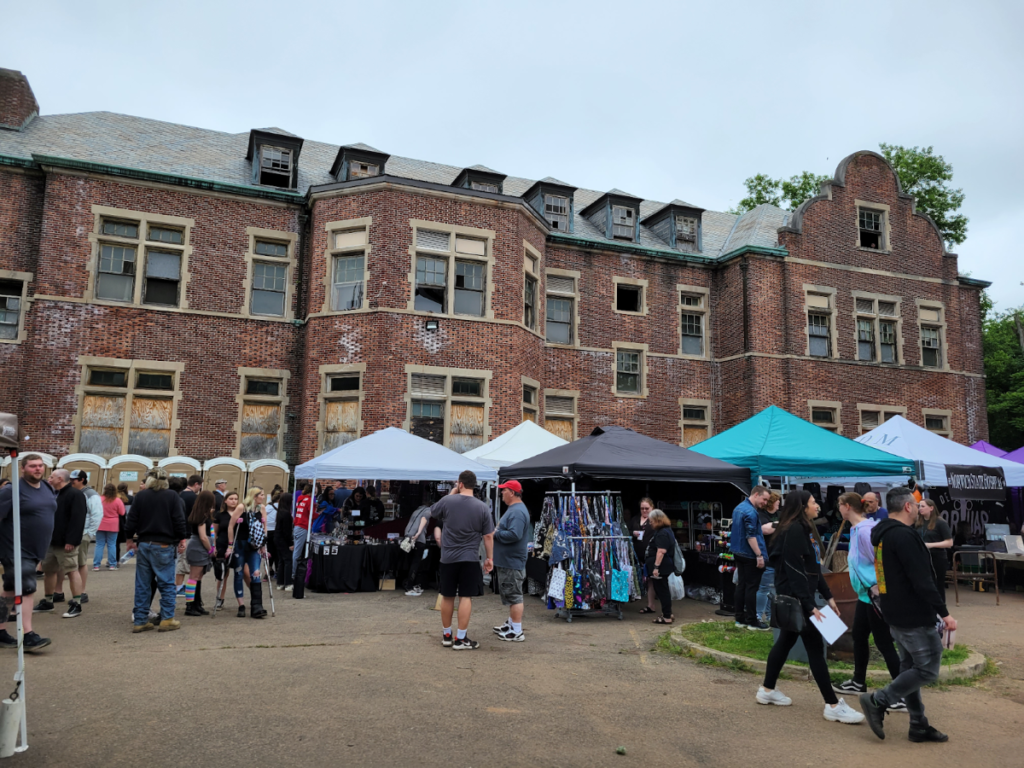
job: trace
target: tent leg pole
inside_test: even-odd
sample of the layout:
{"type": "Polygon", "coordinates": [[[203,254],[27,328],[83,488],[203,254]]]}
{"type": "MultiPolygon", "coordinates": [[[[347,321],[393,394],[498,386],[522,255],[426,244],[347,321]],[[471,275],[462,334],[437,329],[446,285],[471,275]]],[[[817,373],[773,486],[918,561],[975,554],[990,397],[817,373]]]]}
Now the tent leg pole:
{"type": "Polygon", "coordinates": [[[15,598],[16,634],[18,645],[18,660],[17,671],[14,677],[22,704],[20,723],[20,746],[15,746],[15,752],[22,752],[28,749],[27,736],[27,719],[24,651],[24,632],[22,608],[22,551],[21,538],[20,477],[17,464],[17,449],[11,449],[12,519],[15,581],[14,588],[15,598]]]}

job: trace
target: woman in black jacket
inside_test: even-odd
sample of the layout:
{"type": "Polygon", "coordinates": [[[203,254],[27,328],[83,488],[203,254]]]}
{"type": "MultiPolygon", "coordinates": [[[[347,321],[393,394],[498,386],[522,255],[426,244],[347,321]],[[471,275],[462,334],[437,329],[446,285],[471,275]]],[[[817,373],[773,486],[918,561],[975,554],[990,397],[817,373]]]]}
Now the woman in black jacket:
{"type": "MultiPolygon", "coordinates": [[[[806,490],[795,490],[787,494],[770,553],[770,561],[775,569],[776,593],[796,598],[802,607],[805,619],[803,631],[799,633],[782,629],[768,657],[764,680],[756,695],[757,703],[789,706],[793,701],[775,688],[780,672],[798,638],[803,640],[812,674],[826,703],[823,715],[826,720],[852,724],[863,721],[864,715],[851,708],[833,692],[825,656],[824,639],[812,622],[823,618],[815,603],[815,588],[826,598],[833,611],[839,612],[821,572],[818,545],[812,534],[812,525],[820,510],[812,494],[806,490]]],[[[773,610],[773,621],[778,613],[773,610]]]]}
{"type": "Polygon", "coordinates": [[[653,534],[647,544],[645,565],[650,577],[650,583],[655,594],[661,603],[662,615],[654,620],[655,624],[671,624],[674,618],[671,605],[671,594],[668,581],[669,577],[675,573],[674,555],[676,542],[671,527],[671,521],[661,509],[655,509],[650,512],[649,519],[653,534]]]}
{"type": "Polygon", "coordinates": [[[274,536],[276,548],[276,560],[275,567],[277,586],[279,590],[290,591],[292,578],[291,570],[292,554],[294,548],[293,533],[292,501],[293,497],[291,493],[284,493],[278,498],[276,525],[275,529],[270,535],[274,536]]]}

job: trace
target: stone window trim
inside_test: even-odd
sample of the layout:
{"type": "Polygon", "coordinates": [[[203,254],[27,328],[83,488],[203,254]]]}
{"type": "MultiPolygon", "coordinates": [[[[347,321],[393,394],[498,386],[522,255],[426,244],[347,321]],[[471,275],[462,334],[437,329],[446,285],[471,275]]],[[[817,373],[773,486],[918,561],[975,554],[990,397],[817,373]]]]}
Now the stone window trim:
{"type": "Polygon", "coordinates": [[[124,307],[128,306],[171,311],[188,309],[189,261],[192,253],[191,236],[195,223],[195,219],[143,212],[97,205],[92,205],[91,209],[94,219],[94,227],[87,237],[92,247],[87,265],[87,286],[83,297],[86,302],[107,306],[124,307]],[[99,269],[101,248],[104,243],[115,245],[132,245],[136,250],[136,268],[132,302],[121,302],[95,298],[97,274],[99,269]],[[181,257],[178,305],[173,307],[167,306],[151,307],[142,303],[142,288],[145,278],[146,251],[151,247],[161,251],[180,253],[181,257]],[[154,224],[183,229],[183,244],[149,243],[146,239],[149,227],[154,224]],[[137,238],[127,238],[102,234],[103,219],[127,220],[138,223],[139,233],[137,238]]]}
{"type": "MultiPolygon", "coordinates": [[[[172,400],[170,439],[168,451],[169,456],[177,455],[175,444],[177,432],[180,427],[180,422],[177,417],[178,406],[182,395],[181,386],[181,377],[186,364],[182,362],[157,361],[84,356],[78,356],[77,365],[81,367],[80,384],[74,389],[77,406],[72,422],[75,432],[74,440],[69,453],[79,453],[85,395],[91,394],[109,394],[112,390],[106,387],[92,385],[88,384],[90,369],[113,369],[126,372],[128,384],[123,390],[125,394],[125,413],[129,415],[135,394],[153,395],[172,400]],[[173,374],[174,384],[173,390],[151,390],[139,389],[134,385],[135,375],[138,371],[169,373],[173,374]]],[[[119,454],[127,454],[130,429],[125,428],[122,438],[122,449],[119,454]]]]}
{"type": "Polygon", "coordinates": [[[28,290],[29,285],[34,279],[34,273],[6,270],[0,269],[0,280],[21,282],[22,286],[19,308],[18,329],[14,339],[0,339],[0,344],[20,344],[26,340],[26,319],[30,302],[28,290]]]}
{"type": "MultiPolygon", "coordinates": [[[[411,243],[409,248],[410,268],[408,275],[409,297],[406,309],[422,316],[461,319],[465,317],[494,320],[493,295],[496,288],[494,246],[496,231],[415,219],[410,219],[411,243]],[[443,313],[424,312],[415,310],[417,259],[419,255],[446,260],[446,289],[447,311],[443,313]],[[485,283],[483,293],[484,311],[482,316],[462,315],[454,313],[455,299],[455,278],[456,260],[483,264],[485,268],[485,283]],[[449,251],[417,250],[417,231],[424,230],[449,233],[449,251]],[[455,235],[485,241],[485,256],[455,252],[455,235]]],[[[446,421],[446,433],[449,428],[446,421]]]]}
{"type": "Polygon", "coordinates": [[[837,315],[837,288],[804,283],[802,287],[805,298],[804,314],[805,318],[804,326],[805,340],[805,355],[811,358],[810,349],[809,314],[821,314],[830,316],[830,341],[831,353],[829,357],[814,356],[814,359],[839,359],[839,345],[837,315]],[[829,304],[828,308],[811,306],[810,295],[827,296],[829,304]]]}
{"type": "Polygon", "coordinates": [[[649,395],[648,381],[649,377],[649,368],[648,361],[649,345],[632,342],[613,341],[611,346],[613,351],[612,358],[612,372],[611,393],[615,398],[646,399],[649,395]],[[619,351],[640,352],[640,393],[627,393],[619,392],[617,388],[617,359],[619,351]]]}
{"type": "Polygon", "coordinates": [[[686,447],[684,443],[685,428],[688,426],[706,427],[707,433],[707,438],[713,436],[712,410],[712,404],[710,399],[699,399],[680,397],[678,401],[680,409],[680,419],[679,423],[680,435],[680,446],[686,447]],[[686,408],[705,408],[706,419],[700,421],[686,418],[684,412],[686,408]]]}
{"type": "Polygon", "coordinates": [[[248,249],[244,256],[246,264],[246,274],[243,284],[243,303],[240,313],[243,317],[258,319],[270,318],[288,320],[294,320],[293,302],[296,261],[295,251],[299,235],[295,233],[252,227],[246,227],[248,249]],[[284,314],[280,316],[255,314],[251,312],[251,290],[255,262],[277,265],[286,267],[286,272],[284,314]],[[288,254],[285,258],[256,254],[256,241],[275,241],[286,245],[288,254]]]}
{"type": "Polygon", "coordinates": [[[710,315],[709,307],[710,301],[710,288],[686,284],[676,284],[677,305],[676,309],[677,315],[676,330],[678,342],[677,347],[679,357],[683,359],[698,360],[711,360],[709,323],[710,315]],[[682,317],[683,313],[690,314],[702,314],[703,345],[703,354],[699,356],[683,353],[682,324],[682,317]],[[682,297],[688,295],[700,295],[703,299],[701,307],[683,306],[682,297]]]}
{"type": "Polygon", "coordinates": [[[234,459],[240,459],[244,408],[245,402],[255,402],[271,404],[276,403],[280,405],[281,414],[278,436],[278,460],[285,460],[284,440],[287,429],[286,411],[290,400],[288,396],[288,383],[292,373],[286,369],[278,369],[238,367],[239,387],[236,397],[238,419],[231,427],[236,435],[235,446],[231,455],[234,459]],[[246,383],[248,379],[272,379],[281,381],[280,394],[276,396],[256,395],[246,395],[246,383]]]}
{"type": "Polygon", "coordinates": [[[835,434],[843,435],[842,418],[842,403],[837,401],[807,400],[808,412],[807,420],[814,424],[813,415],[813,410],[833,410],[835,413],[835,434]]]}
{"type": "Polygon", "coordinates": [[[855,213],[853,224],[854,240],[854,246],[857,250],[870,253],[892,254],[891,225],[891,210],[889,205],[876,202],[854,199],[855,213]],[[866,248],[860,245],[860,233],[859,216],[861,208],[881,212],[883,216],[882,232],[883,236],[883,248],[879,249],[866,248]]]}
{"type": "MultiPolygon", "coordinates": [[[[855,351],[858,350],[858,319],[866,319],[870,317],[873,322],[875,340],[874,359],[870,361],[863,361],[874,365],[897,366],[906,365],[905,358],[902,311],[903,297],[855,290],[850,292],[852,299],[852,312],[853,322],[852,335],[855,351]],[[881,320],[893,321],[896,325],[895,340],[895,360],[891,363],[883,363],[880,359],[880,343],[879,324],[881,320]],[[895,304],[895,316],[891,317],[878,315],[878,302],[886,302],[895,304]],[[874,313],[858,312],[857,305],[857,299],[871,300],[875,302],[875,309],[874,313]]],[[[855,352],[855,360],[860,361],[860,355],[855,352]]]]}
{"type": "Polygon", "coordinates": [[[555,297],[572,298],[573,304],[572,326],[570,330],[572,343],[567,345],[555,342],[548,341],[545,333],[545,345],[550,347],[563,348],[580,348],[579,332],[580,328],[580,297],[581,291],[580,286],[581,272],[577,270],[569,270],[554,268],[545,268],[544,273],[544,284],[541,289],[543,298],[542,311],[546,319],[547,313],[547,297],[550,295],[555,297]],[[549,276],[564,277],[571,277],[574,282],[574,293],[570,294],[552,290],[547,284],[549,276]]]}
{"type": "Polygon", "coordinates": [[[887,405],[872,403],[857,403],[858,416],[859,434],[864,434],[870,431],[887,420],[884,414],[898,414],[906,418],[908,410],[906,406],[887,405]],[[863,413],[866,411],[879,413],[879,418],[878,425],[869,426],[865,426],[863,422],[863,413]]]}
{"type": "Polygon", "coordinates": [[[525,411],[531,411],[534,415],[534,424],[540,424],[540,401],[542,398],[542,389],[539,381],[523,375],[521,377],[521,388],[529,387],[533,389],[536,397],[536,401],[530,405],[524,401],[522,405],[524,413],[523,419],[525,422],[525,411]]]}
{"type": "Polygon", "coordinates": [[[612,278],[613,287],[612,308],[613,313],[634,316],[647,316],[649,312],[648,292],[649,288],[649,281],[646,279],[642,279],[614,276],[612,278]],[[635,286],[640,288],[640,311],[636,312],[617,309],[617,290],[619,284],[626,285],[635,286]]]}
{"type": "Polygon", "coordinates": [[[317,455],[321,455],[324,450],[324,444],[326,432],[327,408],[327,401],[345,399],[358,400],[359,406],[359,413],[358,432],[361,437],[365,427],[365,423],[363,419],[363,403],[365,395],[365,385],[366,363],[336,364],[326,364],[318,367],[319,383],[318,400],[319,406],[319,417],[316,423],[317,445],[317,455]],[[358,391],[347,393],[343,395],[329,392],[328,384],[330,376],[347,373],[359,374],[360,384],[358,391]]]}
{"type": "Polygon", "coordinates": [[[544,322],[546,318],[545,295],[542,290],[543,258],[540,251],[524,239],[523,241],[524,251],[523,283],[524,287],[524,305],[525,303],[525,286],[528,275],[536,281],[536,328],[529,328],[525,322],[525,316],[522,320],[522,325],[529,331],[540,338],[544,338],[544,322]]]}
{"type": "MultiPolygon", "coordinates": [[[[919,339],[920,339],[920,329],[925,326],[939,329],[941,365],[937,367],[928,366],[925,370],[934,371],[950,371],[947,337],[947,314],[945,302],[934,300],[917,298],[915,302],[918,318],[919,339]],[[921,319],[922,310],[938,310],[939,321],[921,319]]],[[[923,351],[919,340],[918,349],[920,364],[924,367],[923,351]]]]}
{"type": "Polygon", "coordinates": [[[943,418],[945,422],[945,430],[928,430],[953,441],[952,420],[953,410],[942,409],[922,408],[922,424],[927,430],[927,420],[929,417],[936,418],[943,418]]]}
{"type": "Polygon", "coordinates": [[[451,440],[451,408],[453,400],[482,405],[484,410],[484,423],[483,444],[489,443],[492,433],[490,418],[492,400],[490,396],[490,390],[493,371],[480,369],[465,369],[442,366],[428,366],[412,364],[406,364],[404,368],[405,374],[405,392],[403,398],[406,408],[402,429],[411,432],[412,424],[412,400],[431,400],[444,403],[444,429],[443,446],[448,447],[451,440]],[[413,394],[412,374],[426,374],[446,377],[444,397],[419,394],[413,394]],[[481,397],[452,394],[452,378],[479,379],[483,381],[483,388],[481,397]]]}
{"type": "Polygon", "coordinates": [[[351,219],[327,222],[324,226],[327,236],[327,246],[324,252],[325,264],[323,271],[324,298],[320,313],[322,316],[348,314],[369,309],[370,259],[372,248],[369,235],[372,224],[372,217],[362,217],[351,219]],[[352,310],[332,310],[331,305],[334,274],[334,257],[339,256],[357,256],[362,254],[364,258],[364,269],[363,276],[364,286],[361,308],[352,310]],[[364,243],[339,248],[335,247],[335,236],[342,232],[361,229],[365,231],[364,243]]]}
{"type": "Polygon", "coordinates": [[[567,398],[572,399],[573,407],[573,415],[563,414],[553,415],[552,418],[560,419],[566,421],[571,421],[572,425],[572,437],[573,441],[578,439],[579,413],[579,406],[580,390],[572,390],[549,388],[544,388],[541,394],[544,404],[544,419],[546,424],[548,417],[546,405],[548,396],[567,398]]]}

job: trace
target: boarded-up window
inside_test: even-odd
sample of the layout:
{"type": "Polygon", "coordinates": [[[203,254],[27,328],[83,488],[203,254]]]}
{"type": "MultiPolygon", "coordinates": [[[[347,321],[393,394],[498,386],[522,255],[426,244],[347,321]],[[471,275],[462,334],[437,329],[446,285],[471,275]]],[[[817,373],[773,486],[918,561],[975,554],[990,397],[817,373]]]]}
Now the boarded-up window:
{"type": "Polygon", "coordinates": [[[446,377],[441,375],[417,374],[412,374],[411,381],[412,389],[412,393],[425,395],[442,396],[446,395],[446,377]]]}
{"type": "Polygon", "coordinates": [[[346,400],[344,401],[327,401],[326,406],[326,415],[324,441],[324,450],[327,451],[357,439],[359,435],[359,400],[346,400]]]}
{"type": "Polygon", "coordinates": [[[571,442],[573,439],[573,421],[569,419],[559,419],[547,418],[545,422],[545,427],[548,431],[565,440],[571,442]]]}
{"type": "Polygon", "coordinates": [[[439,444],[443,444],[444,436],[444,414],[445,406],[444,402],[420,401],[412,401],[410,432],[415,435],[439,444]]]}
{"type": "Polygon", "coordinates": [[[280,408],[279,404],[244,403],[242,420],[240,458],[245,460],[278,458],[278,435],[280,427],[280,408]]]}
{"type": "Polygon", "coordinates": [[[696,426],[684,425],[683,432],[683,447],[689,447],[707,439],[708,428],[705,426],[696,426]]]}
{"type": "Polygon", "coordinates": [[[484,409],[482,405],[477,405],[453,403],[451,407],[452,419],[451,428],[450,449],[458,453],[464,453],[477,447],[484,443],[484,409]]]}
{"type": "Polygon", "coordinates": [[[124,396],[87,395],[83,398],[83,408],[79,451],[86,453],[92,453],[108,458],[121,454],[124,423],[125,400],[124,396]]]}
{"type": "Polygon", "coordinates": [[[550,395],[545,398],[545,405],[546,413],[550,415],[574,415],[574,401],[572,397],[556,396],[550,395]]]}
{"type": "Polygon", "coordinates": [[[166,398],[160,399],[143,398],[136,396],[132,402],[128,447],[128,453],[155,458],[163,458],[169,456],[170,444],[172,401],[166,398]]]}

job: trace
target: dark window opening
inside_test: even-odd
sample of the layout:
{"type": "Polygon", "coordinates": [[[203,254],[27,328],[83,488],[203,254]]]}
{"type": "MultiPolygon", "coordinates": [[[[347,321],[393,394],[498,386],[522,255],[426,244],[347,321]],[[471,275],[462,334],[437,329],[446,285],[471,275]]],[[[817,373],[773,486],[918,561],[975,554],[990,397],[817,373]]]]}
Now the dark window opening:
{"type": "Polygon", "coordinates": [[[564,299],[549,297],[547,301],[546,329],[548,341],[561,344],[572,344],[572,323],[573,301],[569,299],[564,299]]]}
{"type": "Polygon", "coordinates": [[[98,370],[90,370],[89,381],[90,385],[98,386],[125,387],[127,384],[127,377],[126,372],[122,371],[98,370]]]}
{"type": "Polygon", "coordinates": [[[173,390],[173,376],[168,374],[144,373],[140,372],[137,376],[136,386],[141,389],[164,390],[173,390]]]}
{"type": "Polygon", "coordinates": [[[452,384],[452,395],[458,395],[480,397],[482,390],[482,382],[479,380],[463,379],[453,379],[452,384]]]}
{"type": "Polygon", "coordinates": [[[536,305],[537,297],[537,281],[533,278],[528,276],[525,280],[524,291],[524,323],[526,327],[532,330],[536,330],[537,324],[537,309],[536,305]]]}
{"type": "Polygon", "coordinates": [[[278,396],[279,392],[280,382],[263,380],[247,379],[246,384],[246,395],[278,396]]]}
{"type": "Polygon", "coordinates": [[[523,403],[532,405],[536,404],[536,393],[533,388],[528,386],[523,386],[523,403]]]}
{"type": "Polygon", "coordinates": [[[479,316],[484,315],[484,265],[467,262],[456,262],[455,289],[454,301],[456,314],[479,316]]]}
{"type": "Polygon", "coordinates": [[[569,205],[567,197],[552,195],[544,195],[544,213],[545,217],[553,229],[561,231],[568,231],[568,213],[569,205]]]}
{"type": "Polygon", "coordinates": [[[260,151],[260,163],[259,184],[265,185],[290,188],[292,175],[292,150],[275,147],[263,146],[260,151]]]}
{"type": "Polygon", "coordinates": [[[831,426],[835,425],[835,411],[831,409],[812,409],[812,419],[813,423],[824,426],[831,426]]]}
{"type": "Polygon", "coordinates": [[[808,316],[808,331],[810,339],[810,356],[831,357],[831,337],[829,325],[829,316],[825,315],[820,315],[812,314],[808,316]]]}
{"type": "Polygon", "coordinates": [[[256,241],[255,250],[255,254],[282,258],[287,258],[287,245],[280,243],[264,241],[256,241]]]}
{"type": "Polygon", "coordinates": [[[945,417],[935,416],[925,416],[925,425],[928,430],[933,431],[946,431],[946,421],[945,417]]]}
{"type": "Polygon", "coordinates": [[[444,403],[428,401],[412,401],[410,432],[415,435],[439,444],[443,444],[445,427],[444,418],[444,403]]]}
{"type": "Polygon", "coordinates": [[[446,276],[447,260],[419,257],[417,261],[416,282],[414,310],[436,313],[445,313],[447,309],[447,291],[446,276]]]}
{"type": "Polygon", "coordinates": [[[177,306],[180,277],[181,254],[177,253],[167,253],[151,251],[147,253],[146,266],[146,278],[144,289],[143,303],[160,305],[177,306]]]}
{"type": "Polygon", "coordinates": [[[864,209],[860,209],[859,214],[860,246],[866,248],[878,250],[883,249],[882,225],[883,216],[882,212],[864,209]]]}
{"type": "Polygon", "coordinates": [[[329,385],[329,391],[333,392],[348,391],[358,391],[360,387],[360,376],[336,376],[330,378],[329,385]]]}
{"type": "Polygon", "coordinates": [[[693,407],[684,406],[683,411],[683,419],[686,420],[702,421],[706,420],[706,409],[693,407]]]}
{"type": "Polygon", "coordinates": [[[618,311],[625,312],[633,312],[638,313],[642,311],[642,287],[622,284],[617,284],[616,289],[616,307],[618,311]]]}

